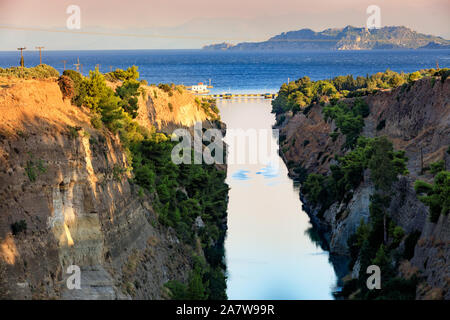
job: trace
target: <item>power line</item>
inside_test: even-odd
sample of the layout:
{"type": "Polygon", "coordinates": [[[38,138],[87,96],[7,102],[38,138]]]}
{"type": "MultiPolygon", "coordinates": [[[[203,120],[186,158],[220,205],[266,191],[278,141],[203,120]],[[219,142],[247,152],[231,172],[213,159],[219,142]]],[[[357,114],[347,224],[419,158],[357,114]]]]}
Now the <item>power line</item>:
{"type": "Polygon", "coordinates": [[[34,47],[39,50],[40,64],[42,64],[42,54],[41,50],[46,47],[42,46],[36,46],[38,47],[34,47]]]}
{"type": "Polygon", "coordinates": [[[23,66],[24,68],[24,61],[23,54],[23,50],[26,50],[26,47],[21,47],[16,49],[20,50],[21,54],[20,64],[22,68],[23,66]]]}
{"type": "MultiPolygon", "coordinates": [[[[148,38],[173,39],[198,40],[223,41],[231,41],[254,42],[264,42],[269,40],[266,38],[230,38],[214,36],[187,36],[183,35],[177,36],[153,34],[122,33],[103,32],[80,31],[47,29],[28,27],[18,27],[0,26],[0,29],[14,30],[19,31],[35,31],[39,32],[62,33],[85,35],[112,36],[110,37],[125,37],[148,38]]],[[[339,42],[339,39],[270,39],[271,42],[339,42]]],[[[371,39],[364,39],[367,41],[388,42],[387,40],[371,39]]]]}
{"type": "Polygon", "coordinates": [[[241,41],[264,41],[264,39],[233,38],[217,38],[213,36],[172,36],[168,35],[148,34],[126,33],[100,32],[81,31],[59,30],[48,29],[27,27],[18,27],[0,26],[0,29],[14,30],[21,31],[34,31],[41,32],[62,33],[76,34],[89,35],[111,36],[118,37],[126,37],[149,38],[176,39],[204,40],[230,41],[236,40],[241,41]]]}
{"type": "Polygon", "coordinates": [[[74,64],[75,67],[76,65],[76,71],[79,72],[80,70],[80,66],[81,64],[79,62],[79,58],[77,58],[77,63],[74,64]]]}

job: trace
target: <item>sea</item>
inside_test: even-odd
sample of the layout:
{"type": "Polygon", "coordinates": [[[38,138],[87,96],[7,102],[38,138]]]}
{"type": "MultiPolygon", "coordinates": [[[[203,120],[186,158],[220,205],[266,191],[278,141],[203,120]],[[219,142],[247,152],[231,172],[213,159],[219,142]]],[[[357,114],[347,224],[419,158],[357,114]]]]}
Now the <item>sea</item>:
{"type": "MultiPolygon", "coordinates": [[[[137,66],[141,79],[147,80],[149,84],[168,83],[191,85],[201,82],[212,85],[211,93],[231,92],[236,93],[275,93],[283,83],[307,76],[313,80],[328,79],[335,76],[351,74],[355,76],[363,76],[389,69],[399,72],[411,72],[421,69],[450,67],[450,50],[380,50],[358,51],[251,51],[158,50],[119,50],[97,51],[44,51],[42,53],[43,63],[50,65],[62,72],[64,68],[64,61],[66,69],[76,69],[75,65],[78,60],[82,67],[83,74],[87,75],[98,66],[100,71],[105,73],[117,68],[125,69],[133,65],[137,66]]],[[[19,51],[2,51],[0,55],[0,67],[5,68],[19,65],[20,55],[19,51]]],[[[39,64],[39,51],[24,51],[25,66],[30,67],[39,64]]]]}

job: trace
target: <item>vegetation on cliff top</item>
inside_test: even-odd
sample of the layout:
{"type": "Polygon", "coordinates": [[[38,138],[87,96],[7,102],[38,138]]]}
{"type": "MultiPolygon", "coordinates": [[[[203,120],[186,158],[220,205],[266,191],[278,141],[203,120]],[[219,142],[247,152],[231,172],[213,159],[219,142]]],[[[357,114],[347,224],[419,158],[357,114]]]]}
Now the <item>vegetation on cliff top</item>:
{"type": "Polygon", "coordinates": [[[59,72],[51,66],[45,64],[41,64],[34,67],[29,68],[19,67],[12,67],[4,69],[0,67],[0,76],[10,76],[19,78],[30,79],[42,79],[59,77],[59,72]]]}
{"type": "Polygon", "coordinates": [[[295,113],[301,110],[305,113],[309,112],[308,106],[314,103],[319,103],[324,104],[344,97],[348,98],[362,96],[375,92],[381,89],[386,89],[395,88],[407,83],[415,81],[423,77],[428,76],[446,78],[450,72],[449,68],[437,70],[433,69],[427,69],[418,71],[408,74],[395,72],[388,69],[384,72],[380,72],[370,75],[364,76],[359,76],[355,79],[352,75],[342,76],[338,76],[328,80],[323,80],[313,81],[306,76],[294,81],[282,85],[277,96],[272,102],[272,111],[278,115],[290,111],[295,113]]]}

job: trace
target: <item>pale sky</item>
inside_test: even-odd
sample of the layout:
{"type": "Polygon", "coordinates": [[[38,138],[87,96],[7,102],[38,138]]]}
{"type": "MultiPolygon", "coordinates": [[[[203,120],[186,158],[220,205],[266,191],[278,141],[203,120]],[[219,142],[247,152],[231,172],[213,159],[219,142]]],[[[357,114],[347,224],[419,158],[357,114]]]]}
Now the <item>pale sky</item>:
{"type": "Polygon", "coordinates": [[[0,50],[13,50],[17,47],[24,45],[28,46],[43,45],[49,50],[72,49],[142,49],[165,48],[198,48],[205,44],[227,41],[234,42],[264,40],[281,32],[309,28],[318,31],[328,28],[343,27],[347,25],[364,26],[367,19],[366,8],[370,5],[378,5],[381,9],[381,26],[394,25],[403,25],[419,32],[450,38],[450,0],[269,0],[126,0],[0,0],[0,50]],[[120,34],[128,34],[128,36],[114,36],[83,34],[72,34],[64,32],[45,32],[45,30],[67,31],[66,22],[69,16],[65,9],[70,5],[78,5],[81,10],[81,29],[75,31],[120,34]],[[129,36],[131,34],[139,34],[144,37],[129,36]]]}

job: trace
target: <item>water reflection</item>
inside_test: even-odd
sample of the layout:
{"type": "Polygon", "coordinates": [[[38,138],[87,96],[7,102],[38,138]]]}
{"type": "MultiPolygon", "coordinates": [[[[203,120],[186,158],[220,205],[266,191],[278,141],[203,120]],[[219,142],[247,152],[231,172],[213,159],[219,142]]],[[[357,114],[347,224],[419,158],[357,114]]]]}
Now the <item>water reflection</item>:
{"type": "Polygon", "coordinates": [[[232,174],[232,178],[238,180],[248,180],[250,179],[248,175],[249,171],[247,170],[239,170],[232,174]]]}
{"type": "Polygon", "coordinates": [[[271,163],[265,167],[264,167],[259,171],[255,173],[257,174],[261,174],[263,177],[268,179],[278,177],[279,175],[279,171],[277,167],[276,167],[271,163]]]}

